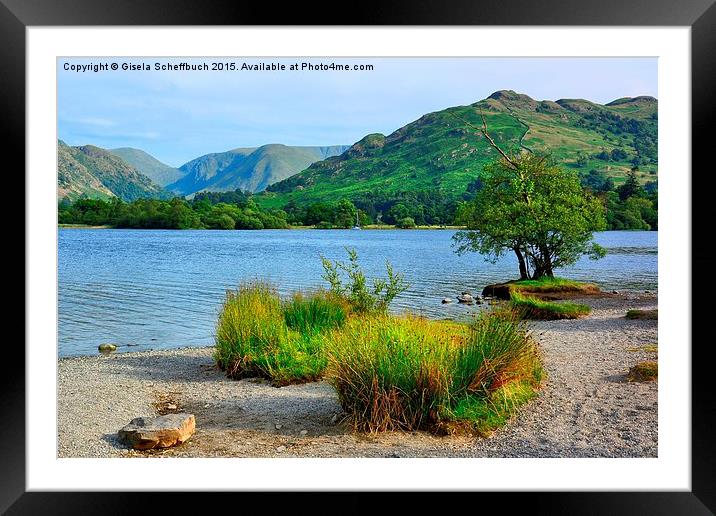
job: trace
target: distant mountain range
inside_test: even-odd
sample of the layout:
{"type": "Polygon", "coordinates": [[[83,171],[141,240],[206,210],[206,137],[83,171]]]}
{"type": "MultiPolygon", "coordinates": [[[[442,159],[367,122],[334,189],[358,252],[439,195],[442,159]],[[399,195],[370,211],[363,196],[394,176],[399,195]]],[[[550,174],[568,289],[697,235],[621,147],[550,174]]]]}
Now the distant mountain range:
{"type": "Polygon", "coordinates": [[[479,131],[484,118],[489,133],[500,146],[511,151],[549,152],[553,160],[583,176],[597,172],[619,184],[632,167],[637,167],[643,182],[657,178],[657,148],[658,100],[652,97],[624,97],[603,105],[582,99],[540,100],[509,90],[499,90],[485,99],[466,106],[457,106],[427,114],[386,136],[378,133],[369,134],[351,146],[297,147],[273,144],[204,155],[174,169],[139,149],[123,148],[106,151],[95,146],[70,147],[59,141],[58,150],[58,195],[72,199],[83,196],[103,198],[115,196],[128,200],[144,197],[190,196],[200,191],[231,191],[239,189],[256,193],[255,200],[264,207],[282,207],[291,201],[300,204],[322,201],[398,196],[402,193],[423,191],[459,200],[477,181],[484,165],[499,157],[479,131]]]}
{"type": "Polygon", "coordinates": [[[177,169],[161,162],[143,150],[132,148],[119,148],[107,150],[90,145],[71,147],[60,140],[58,144],[58,197],[73,200],[82,196],[93,198],[103,198],[118,197],[126,201],[147,197],[167,198],[174,195],[191,196],[198,191],[232,191],[238,189],[254,193],[262,191],[268,186],[303,170],[313,163],[339,154],[348,149],[347,145],[306,147],[271,144],[255,148],[239,148],[225,152],[209,154],[194,159],[177,169]]]}
{"type": "Polygon", "coordinates": [[[386,136],[378,133],[367,135],[342,154],[313,164],[303,171],[268,187],[265,193],[254,198],[264,207],[282,207],[292,200],[298,204],[345,199],[356,200],[399,195],[406,192],[439,192],[450,198],[459,198],[479,176],[485,164],[499,157],[480,132],[483,115],[489,133],[503,148],[513,151],[521,149],[538,152],[549,152],[556,162],[583,175],[595,169],[619,185],[632,167],[638,166],[642,181],[657,179],[657,99],[650,97],[621,98],[604,105],[581,99],[537,100],[510,90],[501,90],[471,105],[453,107],[427,114],[386,136]]]}
{"type": "Polygon", "coordinates": [[[163,163],[144,151],[136,148],[115,148],[108,151],[119,157],[134,167],[140,172],[145,175],[157,184],[163,187],[175,182],[184,177],[185,173],[179,169],[170,166],[163,163]]]}
{"type": "Polygon", "coordinates": [[[350,147],[348,145],[299,147],[276,144],[270,144],[255,148],[238,148],[226,152],[207,154],[182,165],[179,169],[184,175],[166,188],[180,195],[189,195],[199,191],[232,191],[238,189],[251,192],[260,192],[270,185],[287,178],[303,170],[313,163],[340,154],[350,147]]]}

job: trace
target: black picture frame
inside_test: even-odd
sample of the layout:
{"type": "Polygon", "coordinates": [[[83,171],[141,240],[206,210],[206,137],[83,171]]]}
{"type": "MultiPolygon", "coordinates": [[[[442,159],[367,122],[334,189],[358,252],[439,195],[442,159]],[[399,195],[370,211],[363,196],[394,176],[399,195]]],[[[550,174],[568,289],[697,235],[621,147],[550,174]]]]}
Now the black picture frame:
{"type": "MultiPolygon", "coordinates": [[[[25,29],[30,26],[205,25],[433,25],[650,26],[683,26],[691,28],[692,118],[692,188],[692,272],[707,269],[711,259],[707,239],[695,236],[709,234],[707,206],[714,175],[709,159],[713,145],[716,81],[716,0],[593,0],[576,2],[572,0],[452,0],[430,3],[424,1],[396,0],[346,8],[343,12],[335,6],[295,4],[245,3],[223,1],[173,0],[0,0],[0,101],[2,105],[2,142],[20,158],[16,170],[24,170],[25,131],[25,29]]],[[[531,513],[602,514],[713,514],[716,510],[716,409],[709,352],[713,338],[697,339],[697,335],[710,336],[705,330],[707,304],[697,303],[697,293],[692,290],[692,316],[692,488],[691,492],[480,493],[480,505],[509,497],[512,509],[525,503],[531,513]]],[[[124,493],[91,493],[25,492],[25,355],[17,345],[13,358],[8,343],[1,365],[0,413],[4,421],[0,426],[0,511],[9,514],[94,514],[118,514],[132,511],[146,503],[145,498],[124,493]]],[[[368,512],[374,508],[364,495],[354,493],[331,509],[321,502],[329,512],[368,512]]],[[[186,496],[179,492],[160,497],[165,510],[186,505],[186,496]]],[[[410,503],[401,500],[402,512],[430,503],[424,493],[413,493],[410,503]]],[[[287,503],[294,507],[303,505],[311,493],[295,493],[287,503]]],[[[257,495],[243,494],[237,510],[259,500],[257,495]]],[[[221,503],[236,503],[214,493],[211,498],[221,503]]],[[[271,512],[277,509],[275,496],[271,497],[271,512]]],[[[313,501],[303,507],[315,507],[313,501]]],[[[23,182],[20,188],[27,195],[23,182]]]]}

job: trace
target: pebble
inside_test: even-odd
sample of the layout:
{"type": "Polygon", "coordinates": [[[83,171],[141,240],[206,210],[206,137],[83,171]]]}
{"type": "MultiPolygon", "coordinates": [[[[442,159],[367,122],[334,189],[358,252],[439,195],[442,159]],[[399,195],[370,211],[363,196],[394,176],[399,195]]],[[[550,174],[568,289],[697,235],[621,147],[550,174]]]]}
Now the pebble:
{"type": "Polygon", "coordinates": [[[278,431],[279,430],[281,429],[283,425],[279,424],[276,424],[275,427],[278,431]]]}
{"type": "Polygon", "coordinates": [[[286,446],[280,446],[275,450],[278,452],[282,452],[286,450],[286,446]]]}
{"type": "Polygon", "coordinates": [[[301,430],[300,435],[303,436],[307,435],[308,433],[308,431],[306,430],[301,430]]]}

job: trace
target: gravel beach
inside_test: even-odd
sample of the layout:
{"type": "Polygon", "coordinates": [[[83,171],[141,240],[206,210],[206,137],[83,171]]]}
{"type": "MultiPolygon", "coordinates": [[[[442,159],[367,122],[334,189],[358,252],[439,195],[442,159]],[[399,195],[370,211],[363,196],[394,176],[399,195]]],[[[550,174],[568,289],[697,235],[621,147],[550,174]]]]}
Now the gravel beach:
{"type": "Polygon", "coordinates": [[[522,409],[508,424],[488,438],[460,436],[439,437],[420,432],[408,433],[394,432],[375,436],[352,433],[341,421],[341,408],[331,387],[324,382],[276,388],[261,380],[230,381],[212,362],[212,348],[189,348],[165,351],[134,352],[60,359],[58,363],[58,457],[657,457],[657,382],[627,382],[626,373],[636,362],[656,359],[657,320],[628,320],[624,316],[628,309],[657,309],[656,294],[623,294],[577,300],[592,306],[592,313],[584,319],[534,322],[529,325],[541,348],[547,376],[541,395],[522,409]],[[196,415],[196,433],[182,445],[161,451],[134,451],[117,442],[117,431],[134,417],[186,411],[196,415]]]}

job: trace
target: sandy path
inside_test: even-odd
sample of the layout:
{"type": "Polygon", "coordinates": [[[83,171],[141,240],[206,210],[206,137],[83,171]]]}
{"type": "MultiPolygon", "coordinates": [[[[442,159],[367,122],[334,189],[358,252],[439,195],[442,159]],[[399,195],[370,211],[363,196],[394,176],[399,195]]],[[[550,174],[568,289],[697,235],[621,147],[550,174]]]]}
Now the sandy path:
{"type": "Polygon", "coordinates": [[[340,421],[341,408],[333,391],[325,382],[276,388],[257,380],[229,381],[213,364],[210,347],[61,359],[58,366],[58,456],[63,457],[126,457],[130,456],[239,457],[297,456],[304,457],[653,457],[657,455],[657,383],[626,383],[625,372],[637,361],[656,358],[656,354],[641,348],[657,343],[657,321],[630,321],[623,317],[628,308],[656,308],[656,295],[637,297],[590,298],[583,300],[594,308],[591,315],[583,320],[540,322],[532,326],[541,347],[548,378],[539,397],[522,410],[512,422],[489,438],[459,437],[438,437],[420,432],[369,436],[351,433],[340,421]],[[161,452],[139,452],[125,448],[116,441],[116,431],[136,416],[183,410],[196,414],[197,433],[184,445],[161,452]]]}

